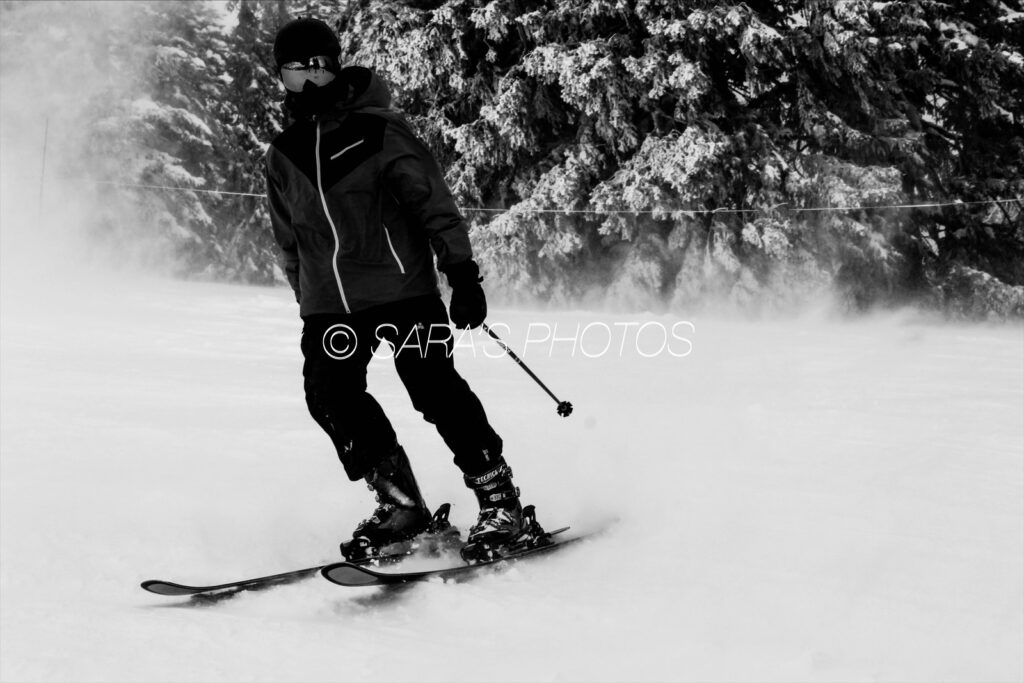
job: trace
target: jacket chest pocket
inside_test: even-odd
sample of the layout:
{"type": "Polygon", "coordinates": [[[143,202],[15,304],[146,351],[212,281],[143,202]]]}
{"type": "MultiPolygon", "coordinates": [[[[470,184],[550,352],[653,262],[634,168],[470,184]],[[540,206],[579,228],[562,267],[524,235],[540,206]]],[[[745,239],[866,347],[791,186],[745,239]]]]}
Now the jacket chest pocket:
{"type": "Polygon", "coordinates": [[[359,231],[342,230],[340,257],[348,261],[377,266],[386,266],[405,274],[405,264],[401,255],[404,251],[404,240],[397,230],[390,229],[387,224],[378,220],[372,223],[362,224],[359,231]]]}

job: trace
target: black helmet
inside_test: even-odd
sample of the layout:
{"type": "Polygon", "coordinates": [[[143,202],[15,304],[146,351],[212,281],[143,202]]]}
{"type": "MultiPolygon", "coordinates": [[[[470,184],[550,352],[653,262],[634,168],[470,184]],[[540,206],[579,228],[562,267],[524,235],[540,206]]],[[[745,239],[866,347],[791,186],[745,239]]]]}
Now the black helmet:
{"type": "Polygon", "coordinates": [[[304,17],[292,21],[286,24],[278,31],[273,48],[273,55],[278,69],[287,62],[303,61],[315,56],[329,56],[336,60],[341,50],[338,39],[333,29],[327,24],[319,19],[304,17]]]}

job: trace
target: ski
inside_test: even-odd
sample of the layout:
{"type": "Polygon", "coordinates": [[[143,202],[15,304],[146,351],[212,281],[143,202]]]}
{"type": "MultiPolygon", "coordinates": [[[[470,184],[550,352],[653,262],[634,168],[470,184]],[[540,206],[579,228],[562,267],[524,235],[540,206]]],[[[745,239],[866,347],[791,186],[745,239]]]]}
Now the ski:
{"type": "Polygon", "coordinates": [[[213,585],[200,586],[183,584],[159,579],[148,580],[141,583],[142,588],[152,593],[164,596],[195,596],[225,591],[236,591],[253,589],[296,582],[304,578],[312,576],[326,565],[319,565],[305,568],[288,572],[213,585]]]}
{"type": "Polygon", "coordinates": [[[558,550],[588,537],[592,534],[583,534],[566,538],[555,538],[567,531],[570,527],[563,527],[550,532],[542,532],[539,536],[512,548],[495,558],[471,563],[465,562],[461,564],[426,570],[401,572],[380,571],[357,563],[347,562],[340,562],[327,565],[320,570],[321,575],[329,581],[338,585],[353,587],[384,586],[426,581],[436,578],[446,579],[454,579],[472,574],[482,569],[513,562],[558,550]]]}
{"type": "MultiPolygon", "coordinates": [[[[324,563],[317,565],[287,572],[212,585],[189,585],[158,579],[147,580],[141,583],[141,587],[145,590],[158,595],[175,597],[182,596],[200,596],[224,593],[233,593],[245,590],[255,590],[293,583],[313,576],[332,563],[324,563]]],[[[376,556],[350,561],[350,565],[357,566],[393,564],[420,552],[423,547],[426,554],[438,554],[445,543],[449,543],[453,529],[448,522],[450,504],[446,503],[439,507],[435,513],[426,537],[395,545],[402,549],[383,552],[376,556]]]]}
{"type": "MultiPolygon", "coordinates": [[[[455,579],[472,574],[482,569],[516,561],[552,552],[584,539],[585,535],[554,541],[548,544],[515,552],[490,560],[473,563],[463,563],[458,565],[420,571],[398,572],[378,571],[362,565],[346,562],[335,563],[324,567],[320,570],[321,575],[329,581],[341,586],[358,587],[395,585],[426,581],[437,578],[444,579],[455,579]]],[[[564,528],[551,533],[559,533],[569,528],[564,528]]]]}

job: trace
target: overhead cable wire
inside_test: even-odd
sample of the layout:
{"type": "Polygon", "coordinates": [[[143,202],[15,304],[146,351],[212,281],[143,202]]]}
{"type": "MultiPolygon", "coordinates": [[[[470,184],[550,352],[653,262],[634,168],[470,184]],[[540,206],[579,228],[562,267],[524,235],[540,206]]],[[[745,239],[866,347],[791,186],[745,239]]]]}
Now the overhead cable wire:
{"type": "MultiPolygon", "coordinates": [[[[780,203],[769,207],[741,209],[722,207],[710,209],[699,209],[672,207],[648,209],[563,209],[519,208],[457,207],[462,211],[529,214],[638,215],[679,213],[688,215],[726,213],[734,214],[751,213],[764,213],[780,209],[791,212],[817,212],[928,208],[1024,202],[1024,198],[1014,197],[1001,199],[963,201],[958,199],[919,203],[840,206],[790,207],[788,203],[780,203]]],[[[265,193],[254,193],[149,184],[139,184],[121,183],[114,181],[85,181],[124,188],[182,191],[211,194],[265,198],[265,193]]]]}

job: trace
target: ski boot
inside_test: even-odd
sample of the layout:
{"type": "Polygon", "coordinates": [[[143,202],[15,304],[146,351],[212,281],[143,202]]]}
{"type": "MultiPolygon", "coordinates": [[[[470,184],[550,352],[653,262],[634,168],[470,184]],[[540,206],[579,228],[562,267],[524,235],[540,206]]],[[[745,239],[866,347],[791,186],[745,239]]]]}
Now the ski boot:
{"type": "Polygon", "coordinates": [[[432,520],[430,513],[421,495],[405,451],[400,445],[396,445],[395,450],[365,476],[369,489],[375,492],[378,505],[370,517],[362,521],[353,532],[353,538],[340,544],[341,555],[348,561],[369,559],[382,554],[384,548],[389,553],[395,550],[389,546],[407,541],[427,530],[432,520]]]}
{"type": "Polygon", "coordinates": [[[471,528],[467,540],[460,553],[464,560],[471,563],[496,560],[510,553],[550,542],[550,538],[535,520],[533,506],[528,506],[524,509],[519,499],[519,489],[513,485],[511,468],[502,460],[495,468],[477,477],[465,477],[466,484],[475,493],[481,508],[476,524],[471,528]]]}

